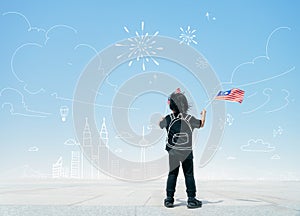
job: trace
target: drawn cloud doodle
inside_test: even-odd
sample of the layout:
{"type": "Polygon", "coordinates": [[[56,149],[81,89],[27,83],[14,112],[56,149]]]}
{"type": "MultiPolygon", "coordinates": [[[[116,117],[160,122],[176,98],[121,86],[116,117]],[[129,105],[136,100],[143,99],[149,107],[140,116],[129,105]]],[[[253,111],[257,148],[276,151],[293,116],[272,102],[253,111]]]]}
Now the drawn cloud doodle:
{"type": "Polygon", "coordinates": [[[0,28],[13,29],[18,32],[23,31],[23,33],[17,35],[19,45],[11,44],[10,47],[14,48],[10,62],[12,75],[16,78],[16,80],[24,84],[24,90],[29,93],[35,94],[46,90],[50,92],[64,91],[69,94],[71,94],[79,74],[82,68],[82,62],[79,61],[78,52],[74,52],[74,48],[78,43],[78,32],[74,27],[64,24],[56,24],[46,29],[41,27],[33,26],[28,18],[22,13],[14,11],[1,13],[4,18],[0,24],[0,28]],[[42,36],[42,40],[37,38],[37,34],[42,36]],[[8,26],[11,28],[4,28],[8,26]],[[65,88],[69,86],[71,88],[65,88]],[[74,83],[74,85],[69,84],[74,83]]]}
{"type": "Polygon", "coordinates": [[[239,148],[243,151],[252,152],[270,152],[275,150],[275,147],[268,143],[263,141],[262,139],[258,139],[254,140],[255,139],[250,139],[246,145],[243,145],[239,148]]]}
{"type": "Polygon", "coordinates": [[[45,118],[52,114],[50,113],[44,112],[31,109],[29,107],[26,103],[25,100],[23,93],[16,89],[15,88],[7,87],[8,88],[3,88],[0,92],[0,98],[1,108],[4,110],[8,109],[8,111],[11,115],[15,116],[34,117],[45,118]]]}
{"type": "Polygon", "coordinates": [[[249,105],[254,101],[254,107],[243,111],[243,114],[249,114],[260,110],[266,113],[270,113],[277,112],[286,108],[290,103],[290,93],[287,89],[275,90],[274,90],[270,88],[266,88],[261,92],[255,92],[255,94],[252,94],[251,97],[248,97],[249,100],[245,100],[246,107],[249,107],[253,105],[249,105]],[[276,100],[272,100],[272,98],[276,98],[276,100]]]}
{"type": "Polygon", "coordinates": [[[276,154],[275,154],[269,159],[274,160],[280,160],[281,159],[280,155],[276,154]]]}
{"type": "Polygon", "coordinates": [[[295,70],[295,66],[289,62],[282,62],[282,59],[277,59],[287,54],[281,53],[280,49],[276,50],[276,47],[282,44],[287,44],[288,36],[289,35],[283,34],[291,31],[291,28],[287,27],[278,27],[273,30],[268,37],[266,42],[265,49],[265,54],[257,56],[250,60],[242,63],[235,67],[231,74],[230,80],[221,84],[224,85],[234,85],[237,87],[243,87],[252,85],[260,83],[281,77],[295,70]],[[270,54],[270,50],[272,50],[273,55],[270,54]],[[272,49],[270,48],[272,43],[272,49]],[[277,63],[280,62],[280,64],[277,63]]]}
{"type": "Polygon", "coordinates": [[[35,146],[31,146],[33,147],[29,147],[28,150],[30,152],[35,152],[39,151],[39,148],[35,146]]]}
{"type": "Polygon", "coordinates": [[[64,145],[71,146],[76,146],[81,144],[79,143],[74,139],[71,138],[67,139],[64,143],[64,145]]]}

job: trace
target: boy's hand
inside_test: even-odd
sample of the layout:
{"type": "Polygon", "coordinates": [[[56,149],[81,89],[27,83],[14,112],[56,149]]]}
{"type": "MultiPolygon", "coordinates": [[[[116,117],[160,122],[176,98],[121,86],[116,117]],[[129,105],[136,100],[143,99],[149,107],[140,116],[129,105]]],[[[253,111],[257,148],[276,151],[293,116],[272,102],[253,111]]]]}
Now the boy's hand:
{"type": "Polygon", "coordinates": [[[201,116],[201,127],[200,125],[201,128],[204,127],[206,116],[206,111],[207,110],[203,109],[200,114],[201,114],[202,118],[201,116]]]}
{"type": "Polygon", "coordinates": [[[206,110],[204,109],[199,113],[202,115],[206,115],[206,110]]]}
{"type": "Polygon", "coordinates": [[[162,117],[158,124],[161,129],[163,129],[165,126],[164,122],[165,118],[166,117],[162,117]]]}
{"type": "Polygon", "coordinates": [[[159,125],[161,121],[162,122],[164,119],[164,117],[161,117],[161,120],[159,121],[159,125]]]}

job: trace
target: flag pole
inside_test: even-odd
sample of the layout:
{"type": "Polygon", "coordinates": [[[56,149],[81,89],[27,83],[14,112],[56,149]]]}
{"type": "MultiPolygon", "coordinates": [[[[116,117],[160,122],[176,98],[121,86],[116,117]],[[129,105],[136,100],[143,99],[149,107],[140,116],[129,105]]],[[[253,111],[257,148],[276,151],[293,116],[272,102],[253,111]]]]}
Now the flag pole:
{"type": "Polygon", "coordinates": [[[215,97],[211,99],[207,102],[209,103],[204,107],[204,109],[208,109],[207,108],[215,99],[215,97]]]}

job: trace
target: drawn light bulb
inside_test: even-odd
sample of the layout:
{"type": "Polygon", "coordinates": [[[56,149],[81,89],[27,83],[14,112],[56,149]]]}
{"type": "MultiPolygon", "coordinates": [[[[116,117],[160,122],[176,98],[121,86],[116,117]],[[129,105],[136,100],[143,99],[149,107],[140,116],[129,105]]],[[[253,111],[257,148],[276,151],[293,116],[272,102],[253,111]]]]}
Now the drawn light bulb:
{"type": "Polygon", "coordinates": [[[69,112],[69,108],[66,106],[61,106],[60,109],[61,120],[64,122],[66,121],[66,117],[67,117],[69,112]]]}

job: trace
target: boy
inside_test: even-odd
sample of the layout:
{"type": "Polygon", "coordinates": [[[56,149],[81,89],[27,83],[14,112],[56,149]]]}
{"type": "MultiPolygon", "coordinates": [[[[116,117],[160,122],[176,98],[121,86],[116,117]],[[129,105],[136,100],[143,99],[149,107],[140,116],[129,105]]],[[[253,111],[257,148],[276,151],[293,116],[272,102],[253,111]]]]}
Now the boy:
{"type": "Polygon", "coordinates": [[[166,146],[169,156],[169,172],[167,182],[166,191],[167,197],[164,201],[165,207],[170,208],[174,206],[174,196],[176,185],[176,183],[180,165],[180,161],[181,162],[185,178],[186,190],[188,198],[187,203],[187,208],[198,208],[202,206],[202,202],[196,199],[196,188],[193,169],[192,135],[193,128],[202,128],[204,125],[206,116],[206,112],[205,108],[201,113],[202,117],[201,120],[197,119],[191,115],[187,114],[189,107],[188,102],[184,94],[180,92],[179,87],[175,92],[171,94],[168,101],[170,109],[172,110],[172,113],[163,118],[159,123],[160,129],[166,128],[168,135],[166,146]]]}

